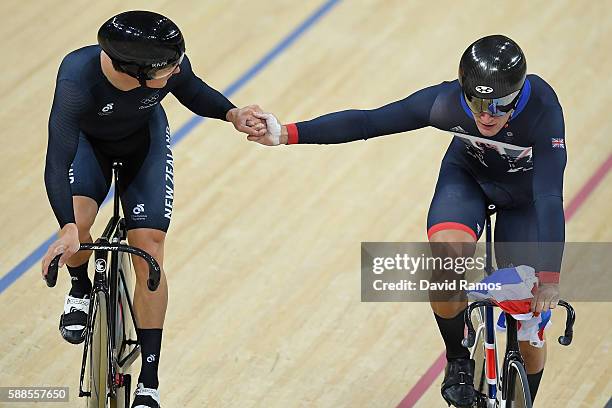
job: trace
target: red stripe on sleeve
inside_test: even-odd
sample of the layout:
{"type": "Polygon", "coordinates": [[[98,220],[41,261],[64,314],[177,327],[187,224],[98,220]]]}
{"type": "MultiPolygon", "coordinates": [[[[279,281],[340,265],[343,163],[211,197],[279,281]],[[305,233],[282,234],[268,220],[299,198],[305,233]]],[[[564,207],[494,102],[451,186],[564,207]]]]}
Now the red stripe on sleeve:
{"type": "Polygon", "coordinates": [[[546,271],[541,271],[536,273],[540,283],[557,283],[557,285],[560,281],[560,273],[558,272],[546,271]]]}
{"type": "Polygon", "coordinates": [[[286,126],[288,133],[288,140],[287,144],[291,145],[292,144],[298,144],[299,142],[299,135],[297,127],[295,123],[290,123],[292,124],[287,124],[286,126]]]}

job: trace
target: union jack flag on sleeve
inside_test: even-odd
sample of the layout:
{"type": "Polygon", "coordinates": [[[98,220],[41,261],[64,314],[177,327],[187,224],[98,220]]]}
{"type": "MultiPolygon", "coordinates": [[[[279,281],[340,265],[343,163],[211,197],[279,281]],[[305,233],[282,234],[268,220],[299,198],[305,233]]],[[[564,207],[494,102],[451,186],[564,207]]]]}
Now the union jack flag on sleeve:
{"type": "Polygon", "coordinates": [[[552,147],[555,148],[565,149],[565,144],[564,139],[560,138],[552,138],[552,147]]]}

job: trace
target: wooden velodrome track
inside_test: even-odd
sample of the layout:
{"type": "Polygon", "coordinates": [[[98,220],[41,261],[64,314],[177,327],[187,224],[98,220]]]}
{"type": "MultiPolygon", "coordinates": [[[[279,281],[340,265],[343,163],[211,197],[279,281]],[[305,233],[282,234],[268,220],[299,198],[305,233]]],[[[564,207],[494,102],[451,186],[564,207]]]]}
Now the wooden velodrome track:
{"type": "MultiPolygon", "coordinates": [[[[428,304],[360,303],[360,241],[425,241],[425,217],[449,135],[432,129],[334,147],[306,146],[267,148],[247,143],[229,124],[209,120],[190,130],[180,129],[193,115],[170,97],[164,102],[173,130],[188,136],[175,146],[176,206],[165,249],[170,298],[160,369],[162,402],[165,407],[380,407],[412,406],[445,407],[439,395],[441,340],[428,304]]],[[[56,289],[48,289],[40,279],[38,247],[57,229],[42,183],[49,111],[58,64],[67,52],[94,42],[98,26],[110,16],[126,9],[152,9],[170,17],[182,27],[194,70],[216,89],[225,90],[239,78],[246,79],[231,90],[231,99],[238,105],[257,103],[289,122],[348,107],[369,108],[399,99],[424,86],[455,78],[460,54],[472,40],[490,33],[506,33],[524,47],[529,68],[553,85],[564,108],[569,159],[565,183],[568,241],[612,241],[612,178],[605,176],[611,164],[610,80],[612,23],[612,2],[421,2],[400,0],[220,2],[172,1],[99,2],[2,0],[0,9],[5,21],[0,28],[3,62],[0,100],[3,147],[0,151],[1,223],[0,386],[53,385],[71,387],[70,407],[85,404],[77,396],[81,349],[61,341],[56,325],[69,282],[65,270],[56,289]],[[242,76],[305,20],[306,24],[253,75],[242,76]]],[[[610,303],[579,303],[575,342],[568,350],[552,342],[538,402],[539,407],[603,407],[612,394],[611,311],[610,303]]],[[[111,209],[103,208],[94,232],[99,233],[111,209]]],[[[556,339],[563,324],[559,318],[549,333],[556,339]]]]}

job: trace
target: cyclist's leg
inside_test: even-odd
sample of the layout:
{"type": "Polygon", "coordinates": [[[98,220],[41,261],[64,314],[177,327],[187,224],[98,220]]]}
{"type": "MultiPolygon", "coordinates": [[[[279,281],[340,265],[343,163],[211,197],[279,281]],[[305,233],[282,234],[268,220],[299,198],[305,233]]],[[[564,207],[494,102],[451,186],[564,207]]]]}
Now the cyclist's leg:
{"type": "Polygon", "coordinates": [[[525,362],[526,369],[532,402],[535,400],[542,377],[547,355],[547,347],[545,341],[542,348],[533,347],[528,341],[519,341],[519,347],[525,362]]]}
{"type": "MultiPolygon", "coordinates": [[[[105,198],[110,187],[111,177],[111,168],[107,159],[94,148],[85,135],[81,134],[79,138],[79,143],[76,154],[69,172],[69,176],[72,190],[75,219],[79,233],[80,242],[92,242],[90,231],[97,214],[99,207],[105,198]]],[[[74,282],[76,277],[78,283],[79,276],[75,276],[82,273],[87,274],[87,261],[91,255],[91,251],[79,251],[69,259],[67,263],[74,282]]]]}
{"type": "MultiPolygon", "coordinates": [[[[454,222],[444,222],[436,225],[442,228],[456,228],[458,229],[444,229],[434,232],[429,235],[429,242],[435,244],[432,248],[432,255],[442,258],[470,257],[474,255],[475,250],[473,246],[465,244],[471,244],[476,242],[473,233],[468,232],[459,228],[463,228],[466,224],[454,222]]],[[[448,294],[449,300],[437,299],[430,301],[432,309],[436,315],[447,319],[457,316],[459,312],[463,312],[467,305],[467,300],[462,292],[457,292],[455,296],[448,294]]],[[[438,279],[443,281],[447,278],[460,277],[460,275],[451,273],[451,271],[445,271],[438,274],[438,279]]]]}
{"type": "MultiPolygon", "coordinates": [[[[450,257],[468,257],[473,255],[475,251],[475,243],[481,235],[485,220],[486,197],[479,185],[470,173],[459,165],[445,158],[442,164],[434,195],[429,210],[427,222],[427,233],[430,242],[437,244],[431,247],[435,256],[450,257]]],[[[432,309],[439,317],[450,318],[455,317],[459,311],[465,310],[466,302],[464,297],[457,301],[431,302],[432,309]]]]}
{"type": "MultiPolygon", "coordinates": [[[[531,204],[511,209],[499,209],[497,214],[495,230],[496,258],[499,268],[509,265],[532,265],[536,262],[535,253],[529,250],[530,245],[519,244],[537,242],[537,228],[535,206],[531,204]],[[507,243],[517,243],[516,245],[507,243]]],[[[529,341],[519,341],[520,350],[525,362],[532,400],[534,400],[539,386],[546,360],[546,341],[541,349],[531,345],[529,341]]]]}
{"type": "MultiPolygon", "coordinates": [[[[78,230],[80,242],[91,242],[90,229],[95,219],[99,206],[106,196],[110,183],[110,174],[105,175],[105,169],[109,169],[104,158],[97,153],[85,136],[81,133],[76,154],[69,172],[73,201],[75,219],[78,230]]],[[[87,272],[88,260],[92,251],[79,251],[68,260],[67,266],[71,279],[72,286],[70,292],[66,297],[64,305],[64,311],[60,319],[60,332],[65,339],[72,343],[79,343],[84,340],[85,326],[87,317],[89,300],[87,298],[91,290],[92,284],[87,272]]]]}
{"type": "Polygon", "coordinates": [[[159,230],[146,228],[128,230],[128,238],[130,245],[141,249],[152,255],[159,264],[162,270],[159,287],[156,291],[152,292],[147,288],[147,282],[149,270],[148,265],[145,261],[138,257],[133,257],[133,262],[136,275],[136,286],[134,298],[134,303],[137,323],[139,329],[156,328],[161,328],[163,327],[167,303],[168,290],[163,265],[165,233],[159,230]]]}
{"type": "Polygon", "coordinates": [[[163,266],[165,232],[159,230],[144,228],[128,230],[128,238],[130,245],[140,248],[153,256],[161,267],[160,283],[156,291],[152,292],[148,289],[146,282],[148,277],[148,263],[137,257],[132,257],[136,275],[136,281],[134,298],[134,306],[136,317],[138,338],[141,344],[141,370],[137,383],[142,383],[145,388],[157,389],[159,384],[158,375],[159,362],[161,351],[162,333],[168,298],[168,290],[166,278],[163,266]]]}
{"type": "MultiPolygon", "coordinates": [[[[445,159],[442,164],[436,188],[429,212],[427,225],[429,241],[434,244],[432,250],[434,256],[443,257],[466,257],[473,256],[476,242],[482,230],[485,218],[486,198],[476,180],[462,167],[445,159]]],[[[446,401],[457,406],[471,406],[476,395],[473,385],[474,362],[469,359],[469,350],[461,345],[464,334],[464,313],[467,303],[464,293],[458,292],[450,295],[453,301],[431,301],[432,310],[446,347],[446,357],[448,362],[442,387],[442,394],[446,401]]],[[[451,271],[441,271],[447,276],[460,276],[451,271]]]]}
{"type": "Polygon", "coordinates": [[[147,252],[155,258],[162,268],[160,284],[157,290],[152,292],[147,288],[148,266],[146,262],[137,257],[132,257],[134,267],[136,274],[136,285],[134,297],[134,303],[142,354],[142,367],[139,380],[147,388],[158,388],[157,371],[161,346],[162,331],[167,304],[168,290],[163,265],[165,236],[169,225],[172,212],[173,192],[173,163],[170,148],[170,135],[166,117],[160,106],[152,116],[148,128],[143,130],[148,132],[148,149],[144,149],[144,157],[131,157],[126,162],[124,174],[125,187],[121,195],[128,231],[128,240],[130,244],[147,252]]]}

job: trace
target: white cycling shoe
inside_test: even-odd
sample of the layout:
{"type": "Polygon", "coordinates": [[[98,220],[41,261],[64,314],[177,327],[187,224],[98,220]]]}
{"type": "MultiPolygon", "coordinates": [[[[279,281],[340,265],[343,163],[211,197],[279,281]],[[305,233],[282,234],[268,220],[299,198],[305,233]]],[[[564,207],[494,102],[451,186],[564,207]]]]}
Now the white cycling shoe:
{"type": "Polygon", "coordinates": [[[67,341],[73,344],[77,344],[81,343],[85,340],[85,336],[87,321],[87,317],[89,310],[90,300],[88,296],[81,298],[66,295],[65,300],[63,313],[60,318],[59,330],[63,338],[67,341]]]}
{"type": "Polygon", "coordinates": [[[157,389],[149,388],[145,388],[142,383],[138,383],[138,384],[134,393],[134,400],[131,408],[160,408],[160,401],[159,392],[157,389]]]}

